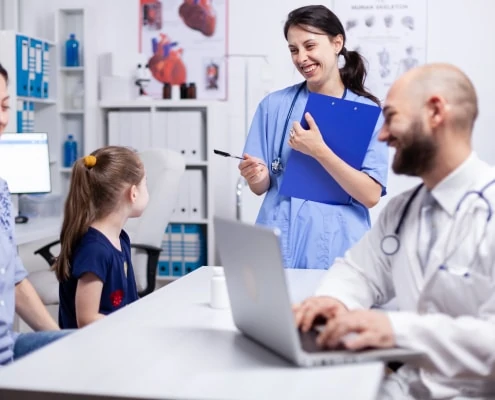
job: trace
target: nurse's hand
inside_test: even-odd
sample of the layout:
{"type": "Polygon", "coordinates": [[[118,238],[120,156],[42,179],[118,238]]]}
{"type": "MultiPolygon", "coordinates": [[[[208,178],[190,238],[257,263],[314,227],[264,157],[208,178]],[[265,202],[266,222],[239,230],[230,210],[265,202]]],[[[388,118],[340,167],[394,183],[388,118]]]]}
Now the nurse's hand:
{"type": "Polygon", "coordinates": [[[289,134],[290,137],[288,143],[290,147],[305,154],[316,158],[323,150],[328,150],[328,146],[325,143],[317,125],[310,113],[306,112],[304,116],[308,123],[309,129],[305,130],[298,121],[294,122],[289,134]]]}
{"type": "Polygon", "coordinates": [[[347,308],[343,303],[336,299],[328,296],[315,296],[307,299],[301,303],[293,306],[293,310],[295,317],[296,326],[300,328],[304,332],[309,331],[320,319],[324,323],[331,320],[337,316],[348,312],[347,308]]]}
{"type": "Polygon", "coordinates": [[[375,348],[390,348],[396,345],[394,333],[389,319],[386,313],[380,311],[370,310],[355,310],[347,313],[343,313],[328,321],[323,330],[319,335],[317,339],[317,344],[322,347],[333,348],[343,344],[347,349],[356,350],[372,347],[375,348]]]}
{"type": "Polygon", "coordinates": [[[238,167],[242,176],[244,177],[250,186],[261,182],[269,177],[268,169],[265,165],[264,160],[245,154],[243,154],[244,159],[240,162],[238,167]]]}

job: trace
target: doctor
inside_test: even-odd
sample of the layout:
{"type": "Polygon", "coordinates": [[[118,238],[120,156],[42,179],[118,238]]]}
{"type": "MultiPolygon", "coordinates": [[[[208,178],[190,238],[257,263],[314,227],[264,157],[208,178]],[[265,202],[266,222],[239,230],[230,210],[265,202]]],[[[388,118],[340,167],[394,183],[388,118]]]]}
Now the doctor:
{"type": "Polygon", "coordinates": [[[342,341],[348,349],[360,349],[368,346],[386,348],[397,346],[422,351],[427,356],[416,365],[405,365],[385,380],[380,398],[407,399],[495,398],[495,222],[490,217],[495,205],[495,171],[472,152],[471,141],[473,125],[478,114],[477,99],[473,85],[463,72],[451,65],[433,64],[416,68],[403,75],[389,90],[384,109],[385,122],[379,138],[396,149],[392,168],[396,173],[421,177],[423,186],[404,193],[391,200],[373,227],[357,245],[336,261],[323,280],[315,296],[294,307],[296,324],[307,331],[319,315],[326,318],[327,324],[317,340],[321,346],[332,348],[342,341]],[[387,312],[367,310],[374,304],[382,305],[395,296],[401,311],[387,312]]]}
{"type": "Polygon", "coordinates": [[[335,257],[340,256],[370,228],[369,209],[374,206],[385,192],[388,167],[388,150],[386,145],[378,141],[377,137],[383,121],[381,116],[377,123],[360,170],[355,169],[340,158],[326,145],[316,124],[308,112],[304,117],[311,128],[305,131],[300,124],[309,93],[313,92],[371,105],[378,106],[378,100],[363,87],[367,68],[358,52],[346,50],[344,28],[336,15],[324,6],[305,6],[290,12],[284,27],[284,33],[294,65],[303,78],[303,82],[270,94],[262,100],[253,119],[245,147],[244,161],[240,162],[239,169],[254,194],[261,195],[266,193],[256,223],[279,228],[281,232],[281,241],[284,265],[288,268],[328,269],[335,257]],[[299,151],[316,159],[353,199],[350,205],[331,205],[282,196],[278,192],[284,178],[284,167],[291,151],[299,151]],[[346,64],[339,70],[338,61],[340,55],[346,64]]]}

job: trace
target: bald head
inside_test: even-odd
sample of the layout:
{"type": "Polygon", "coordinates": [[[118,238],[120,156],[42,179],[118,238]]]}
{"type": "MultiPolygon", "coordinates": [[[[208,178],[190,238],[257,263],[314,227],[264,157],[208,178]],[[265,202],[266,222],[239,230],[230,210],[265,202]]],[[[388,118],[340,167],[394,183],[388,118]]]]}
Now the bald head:
{"type": "Polygon", "coordinates": [[[408,97],[409,102],[423,104],[433,97],[439,97],[443,99],[448,107],[448,118],[445,123],[450,124],[452,129],[471,132],[478,113],[477,96],[473,85],[469,78],[458,68],[449,64],[436,63],[438,64],[429,64],[414,68],[407,72],[396,81],[390,91],[398,90],[408,97]]]}

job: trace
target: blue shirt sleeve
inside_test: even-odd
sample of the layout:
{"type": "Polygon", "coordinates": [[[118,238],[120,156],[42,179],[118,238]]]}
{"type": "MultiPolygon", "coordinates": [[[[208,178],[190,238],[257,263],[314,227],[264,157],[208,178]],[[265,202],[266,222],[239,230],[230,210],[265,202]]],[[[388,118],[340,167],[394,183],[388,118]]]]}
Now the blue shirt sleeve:
{"type": "Polygon", "coordinates": [[[389,150],[387,144],[378,140],[378,136],[384,122],[384,118],[381,112],[377,122],[377,123],[364,159],[362,169],[360,169],[382,185],[382,196],[386,195],[386,190],[388,171],[389,150]]]}
{"type": "Polygon", "coordinates": [[[267,98],[265,98],[258,106],[251,124],[243,153],[246,153],[252,156],[263,159],[268,164],[268,140],[267,123],[268,115],[267,98]]]}
{"type": "MultiPolygon", "coordinates": [[[[8,237],[10,260],[4,260],[9,264],[14,266],[14,284],[17,284],[27,277],[27,272],[18,253],[15,241],[14,226],[14,221],[12,205],[10,193],[8,185],[5,181],[0,179],[0,230],[8,237]]],[[[5,257],[5,254],[0,254],[0,256],[5,257]]]]}
{"type": "Polygon", "coordinates": [[[90,241],[85,243],[77,249],[72,260],[71,271],[72,275],[75,279],[79,279],[83,274],[89,272],[95,274],[104,284],[108,275],[108,271],[111,265],[111,259],[109,259],[109,253],[103,244],[96,241],[90,241]]]}

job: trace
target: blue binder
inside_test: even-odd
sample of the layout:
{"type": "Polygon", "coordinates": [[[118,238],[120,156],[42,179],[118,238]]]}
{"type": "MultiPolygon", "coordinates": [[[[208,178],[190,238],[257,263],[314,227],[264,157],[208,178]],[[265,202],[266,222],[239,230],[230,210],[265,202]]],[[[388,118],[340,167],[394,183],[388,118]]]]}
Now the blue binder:
{"type": "Polygon", "coordinates": [[[37,41],[33,39],[29,39],[28,68],[28,96],[33,97],[37,96],[36,95],[36,45],[37,41]]]}
{"type": "Polygon", "coordinates": [[[25,36],[20,35],[16,35],[16,63],[17,77],[16,81],[17,87],[17,96],[29,96],[29,84],[28,65],[29,43],[29,39],[25,36]]]}
{"type": "MultiPolygon", "coordinates": [[[[306,112],[310,113],[318,126],[325,142],[340,158],[356,169],[361,169],[372,136],[381,111],[379,107],[310,92],[301,123],[303,129],[308,129],[308,125],[304,116],[306,112]]],[[[279,193],[286,196],[330,204],[348,204],[352,201],[350,196],[331,176],[316,159],[297,151],[291,150],[284,173],[284,178],[279,193]]]]}
{"type": "Polygon", "coordinates": [[[42,65],[42,61],[43,63],[42,56],[43,50],[41,41],[36,39],[31,39],[31,45],[34,49],[34,89],[30,96],[40,98],[42,97],[43,76],[42,65]]]}
{"type": "Polygon", "coordinates": [[[43,79],[42,96],[44,98],[49,98],[49,88],[50,66],[50,46],[47,42],[43,42],[43,50],[42,77],[43,75],[42,81],[43,79]]]}

